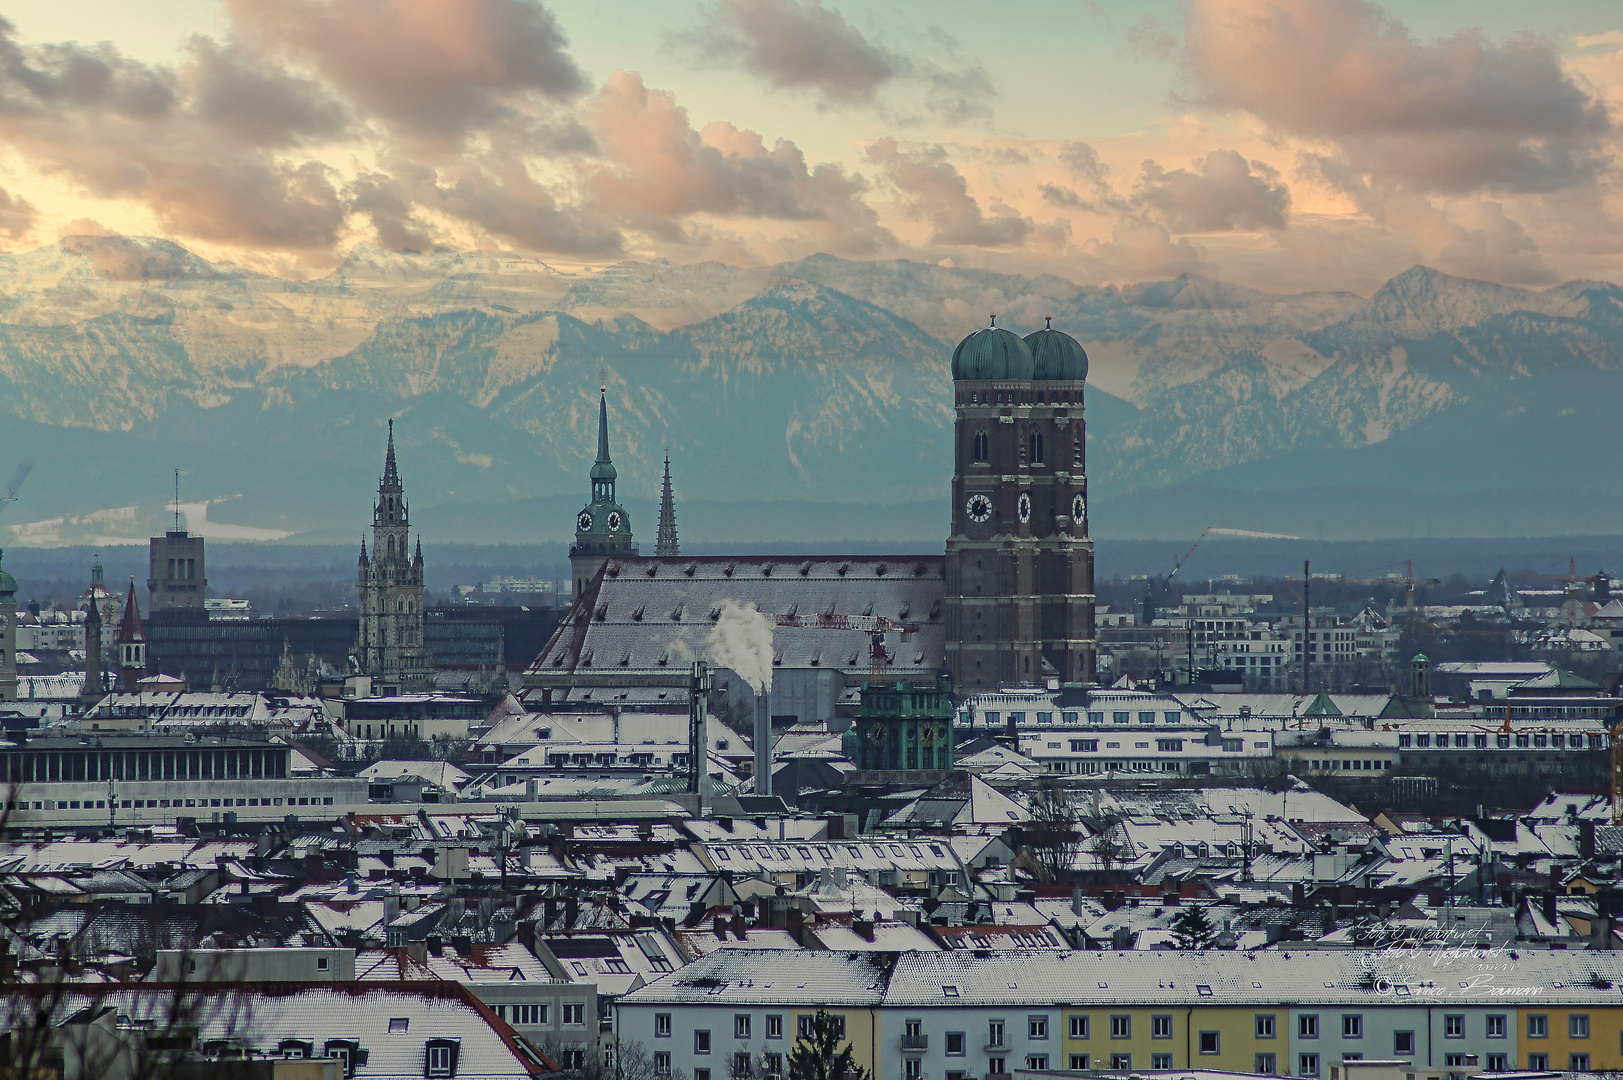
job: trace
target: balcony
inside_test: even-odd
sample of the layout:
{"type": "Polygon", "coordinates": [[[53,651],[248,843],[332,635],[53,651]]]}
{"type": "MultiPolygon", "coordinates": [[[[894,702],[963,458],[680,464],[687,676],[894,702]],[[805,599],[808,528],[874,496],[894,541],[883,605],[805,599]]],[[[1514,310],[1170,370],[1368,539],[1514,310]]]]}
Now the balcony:
{"type": "Polygon", "coordinates": [[[915,1034],[903,1034],[901,1041],[901,1048],[905,1051],[923,1051],[928,1049],[928,1036],[921,1033],[915,1034]]]}

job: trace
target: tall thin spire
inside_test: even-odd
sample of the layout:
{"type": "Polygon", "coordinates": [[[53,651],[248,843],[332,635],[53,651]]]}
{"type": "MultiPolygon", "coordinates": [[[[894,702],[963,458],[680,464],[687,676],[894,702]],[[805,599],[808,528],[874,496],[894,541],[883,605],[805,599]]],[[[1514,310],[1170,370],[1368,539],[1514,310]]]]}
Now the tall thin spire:
{"type": "Polygon", "coordinates": [[[664,461],[664,473],[656,547],[656,555],[660,557],[675,557],[679,555],[679,548],[668,449],[664,461]]]}
{"type": "Polygon", "coordinates": [[[393,441],[393,418],[388,420],[388,440],[387,444],[385,468],[382,482],[384,486],[399,486],[400,482],[397,469],[395,449],[393,441]]]}
{"type": "Polygon", "coordinates": [[[608,426],[606,408],[606,385],[600,392],[600,408],[598,438],[598,446],[596,462],[600,464],[611,463],[609,447],[608,426]]]}

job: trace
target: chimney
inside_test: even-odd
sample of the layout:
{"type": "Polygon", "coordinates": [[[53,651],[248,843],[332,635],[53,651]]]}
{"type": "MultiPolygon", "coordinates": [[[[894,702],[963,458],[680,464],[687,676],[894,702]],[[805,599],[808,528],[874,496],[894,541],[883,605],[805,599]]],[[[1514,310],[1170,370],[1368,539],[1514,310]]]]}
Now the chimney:
{"type": "Polygon", "coordinates": [[[727,922],[725,918],[718,914],[713,917],[713,931],[719,942],[726,939],[727,922]]]}
{"type": "Polygon", "coordinates": [[[739,941],[743,941],[747,939],[747,927],[745,919],[742,913],[735,911],[731,921],[732,930],[734,935],[739,941]]]}
{"type": "Polygon", "coordinates": [[[852,928],[857,935],[869,943],[873,943],[875,939],[875,925],[873,921],[858,918],[853,920],[852,928]]]}
{"type": "Polygon", "coordinates": [[[1305,887],[1303,883],[1299,881],[1292,884],[1291,895],[1291,905],[1294,907],[1302,907],[1306,905],[1305,894],[1305,887]]]}
{"type": "Polygon", "coordinates": [[[1082,916],[1086,913],[1083,901],[1083,892],[1080,886],[1074,886],[1072,890],[1071,901],[1071,910],[1073,915],[1082,916]]]}
{"type": "Polygon", "coordinates": [[[772,796],[772,746],[769,698],[767,692],[758,692],[755,701],[754,736],[754,791],[757,796],[772,796]]]}
{"type": "Polygon", "coordinates": [[[1542,895],[1542,908],[1545,919],[1553,925],[1558,925],[1558,917],[1557,898],[1555,892],[1547,892],[1542,895]]]}
{"type": "Polygon", "coordinates": [[[1593,820],[1585,819],[1579,822],[1579,837],[1578,850],[1580,857],[1586,859],[1593,858],[1595,854],[1595,824],[1593,820]]]}
{"type": "Polygon", "coordinates": [[[830,840],[845,840],[844,815],[831,813],[825,816],[826,828],[826,838],[830,840]]]}

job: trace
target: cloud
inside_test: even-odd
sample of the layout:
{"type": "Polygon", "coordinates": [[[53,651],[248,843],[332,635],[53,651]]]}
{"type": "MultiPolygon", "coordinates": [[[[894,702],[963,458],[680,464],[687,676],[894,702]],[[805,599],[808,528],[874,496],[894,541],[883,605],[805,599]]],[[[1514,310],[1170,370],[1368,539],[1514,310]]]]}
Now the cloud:
{"type": "Polygon", "coordinates": [[[1128,29],[1126,36],[1127,43],[1135,52],[1161,60],[1166,60],[1174,54],[1178,44],[1177,39],[1154,14],[1147,14],[1137,23],[1128,29]]]}
{"type": "Polygon", "coordinates": [[[98,198],[138,198],[169,231],[215,240],[296,249],[327,247],[336,241],[344,214],[328,168],[319,162],[288,162],[256,148],[221,139],[217,128],[194,112],[181,80],[172,71],[136,63],[104,45],[89,50],[70,43],[25,48],[15,40],[11,25],[0,19],[0,137],[43,172],[59,174],[98,198]]]}
{"type": "Polygon", "coordinates": [[[868,146],[867,159],[882,169],[887,178],[902,195],[910,214],[927,222],[932,228],[931,244],[1001,247],[1022,243],[1034,229],[1033,220],[1005,207],[996,207],[990,217],[968,192],[967,184],[940,146],[927,146],[904,151],[893,138],[883,138],[868,146]]]}
{"type": "Polygon", "coordinates": [[[348,123],[345,111],[317,82],[292,74],[241,43],[222,44],[200,36],[189,41],[190,61],[180,69],[193,101],[192,110],[224,137],[255,147],[283,147],[343,133],[348,123]]]}
{"type": "Polygon", "coordinates": [[[615,72],[584,112],[586,121],[608,161],[588,173],[586,190],[597,207],[648,228],[655,223],[700,214],[806,223],[825,241],[825,249],[857,254],[894,243],[862,198],[866,182],[830,163],[810,167],[797,145],[780,139],[769,148],[758,134],[719,121],[706,126],[702,134],[693,130],[686,113],[668,92],[647,89],[638,74],[615,72]]]}
{"type": "Polygon", "coordinates": [[[1405,27],[1365,0],[1188,0],[1184,62],[1201,104],[1249,112],[1279,131],[1334,142],[1355,166],[1377,177],[1426,190],[1456,192],[1489,189],[1523,192],[1551,191],[1587,182],[1605,165],[1604,143],[1611,126],[1605,107],[1565,72],[1551,41],[1525,33],[1495,45],[1473,30],[1432,42],[1416,41],[1405,27]]]}
{"type": "Polygon", "coordinates": [[[568,101],[585,89],[585,78],[566,51],[567,40],[548,9],[526,0],[224,0],[237,31],[288,58],[311,65],[359,105],[401,131],[456,142],[471,131],[492,125],[513,115],[512,98],[533,95],[544,101],[568,101]]]}
{"type": "Polygon", "coordinates": [[[14,240],[20,238],[31,230],[38,217],[37,209],[27,200],[0,189],[0,232],[14,240]]]}
{"type": "Polygon", "coordinates": [[[1286,226],[1290,205],[1290,192],[1273,168],[1260,161],[1249,162],[1234,150],[1219,149],[1194,164],[1197,171],[1179,169],[1168,172],[1154,161],[1145,161],[1136,192],[1136,202],[1165,223],[1173,233],[1229,231],[1239,229],[1280,229],[1286,226]]]}
{"type": "Polygon", "coordinates": [[[423,206],[528,249],[578,256],[605,257],[623,253],[624,239],[612,224],[577,209],[560,207],[550,191],[536,181],[520,163],[494,161],[485,166],[466,161],[438,170],[425,165],[402,161],[395,166],[391,180],[371,176],[356,192],[366,200],[365,210],[378,227],[380,242],[393,235],[411,245],[422,243],[419,231],[395,207],[410,205],[423,206]]]}
{"type": "Polygon", "coordinates": [[[830,105],[877,105],[881,89],[900,82],[916,83],[923,91],[924,108],[952,123],[988,115],[987,103],[995,94],[989,75],[981,67],[958,56],[955,42],[936,31],[930,34],[946,55],[947,63],[904,55],[870,41],[837,12],[824,7],[819,0],[725,0],[704,11],[701,25],[676,39],[711,63],[736,64],[777,90],[814,90],[830,105]]]}

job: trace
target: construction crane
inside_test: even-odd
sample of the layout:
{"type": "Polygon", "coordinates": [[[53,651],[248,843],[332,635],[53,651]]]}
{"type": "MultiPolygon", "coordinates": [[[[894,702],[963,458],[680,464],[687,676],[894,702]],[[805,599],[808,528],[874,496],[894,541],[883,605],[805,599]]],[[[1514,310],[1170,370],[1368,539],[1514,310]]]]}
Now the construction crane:
{"type": "Polygon", "coordinates": [[[821,630],[853,630],[867,633],[869,640],[870,677],[875,683],[884,679],[891,657],[885,643],[886,634],[898,631],[905,642],[922,628],[917,624],[903,623],[884,616],[821,614],[813,616],[801,616],[792,612],[773,616],[777,626],[821,630]]]}
{"type": "Polygon", "coordinates": [[[0,510],[5,504],[17,501],[19,490],[29,474],[33,466],[32,459],[24,458],[19,464],[11,479],[9,484],[0,494],[0,510]]]}
{"type": "Polygon", "coordinates": [[[1188,549],[1177,559],[1169,573],[1162,577],[1152,577],[1147,579],[1144,599],[1141,612],[1143,625],[1152,625],[1156,615],[1157,599],[1159,594],[1165,593],[1178,573],[1209,534],[1213,531],[1213,527],[1208,526],[1188,549]]]}

